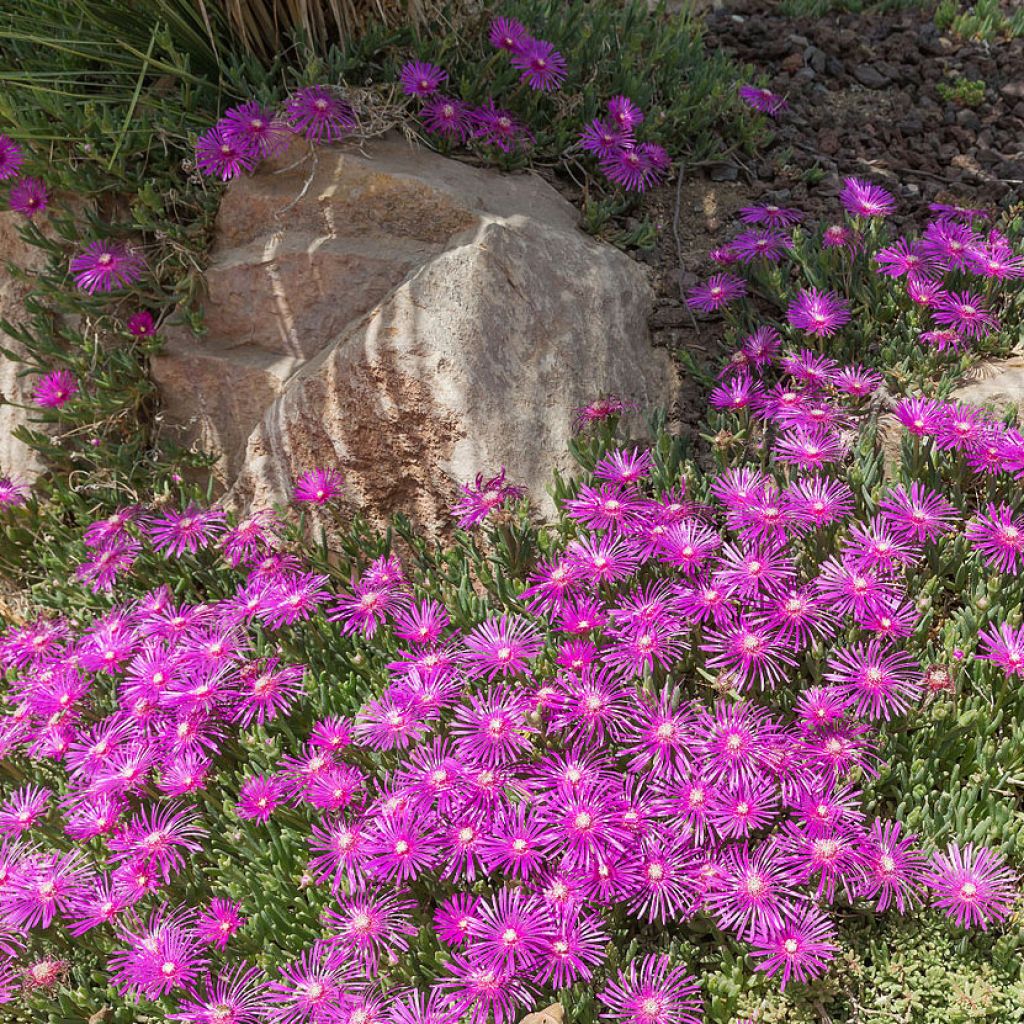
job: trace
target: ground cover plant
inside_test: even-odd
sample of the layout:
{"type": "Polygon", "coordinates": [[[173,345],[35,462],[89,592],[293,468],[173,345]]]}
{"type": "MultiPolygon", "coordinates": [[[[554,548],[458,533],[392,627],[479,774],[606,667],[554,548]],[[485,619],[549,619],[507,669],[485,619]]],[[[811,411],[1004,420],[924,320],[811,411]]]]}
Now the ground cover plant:
{"type": "MultiPolygon", "coordinates": [[[[153,256],[188,247],[139,246],[132,233],[51,215],[46,164],[6,139],[0,169],[31,238],[51,253],[29,325],[15,334],[32,353],[33,402],[60,440],[31,435],[55,470],[34,492],[4,480],[5,570],[31,588],[32,610],[0,638],[7,697],[1,726],[0,897],[4,1008],[40,1020],[504,1023],[558,996],[573,1021],[1019,1020],[1023,1003],[1019,901],[1022,631],[1020,582],[1024,543],[1017,479],[1024,470],[1024,436],[996,416],[948,401],[965,368],[1020,341],[1020,221],[946,206],[906,238],[886,228],[896,200],[877,184],[851,177],[827,222],[807,222],[799,210],[762,204],[743,209],[737,237],[711,254],[717,271],[687,297],[695,316],[723,317],[735,349],[709,391],[705,449],[691,450],[663,430],[644,443],[623,433],[623,403],[609,395],[578,411],[577,477],[554,480],[559,522],[538,526],[514,482],[493,466],[463,488],[450,544],[429,545],[403,520],[379,536],[346,510],[343,473],[315,465],[295,483],[294,507],[233,518],[182,479],[186,453],[161,450],[156,430],[136,435],[151,400],[138,371],[186,272],[153,256]],[[54,310],[86,315],[74,330],[54,310]]],[[[277,134],[351,132],[354,110],[332,86],[294,90],[279,115],[274,105],[195,117],[196,161],[212,180],[246,170],[277,134]]],[[[595,115],[610,129],[617,112],[650,114],[637,97],[614,91],[595,115]]],[[[406,66],[406,92],[453,68],[406,66]]],[[[784,100],[752,87],[747,100],[777,115],[784,100]]],[[[497,45],[494,67],[533,75],[497,45]]]]}

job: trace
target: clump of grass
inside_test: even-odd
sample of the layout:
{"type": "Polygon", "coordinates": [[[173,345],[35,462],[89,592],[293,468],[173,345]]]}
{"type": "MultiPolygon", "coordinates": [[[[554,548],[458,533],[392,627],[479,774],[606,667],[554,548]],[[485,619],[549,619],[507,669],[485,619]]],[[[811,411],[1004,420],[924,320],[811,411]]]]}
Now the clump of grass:
{"type": "Polygon", "coordinates": [[[990,42],[1024,35],[1024,10],[1015,4],[1007,5],[998,0],[978,0],[972,3],[965,3],[961,0],[941,0],[936,10],[935,21],[938,28],[961,38],[990,42]]]}

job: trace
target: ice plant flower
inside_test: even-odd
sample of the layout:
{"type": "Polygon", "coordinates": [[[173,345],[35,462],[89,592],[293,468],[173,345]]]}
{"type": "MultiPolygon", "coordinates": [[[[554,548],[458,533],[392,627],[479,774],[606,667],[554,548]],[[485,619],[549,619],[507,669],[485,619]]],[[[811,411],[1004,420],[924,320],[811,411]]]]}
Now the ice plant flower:
{"type": "Polygon", "coordinates": [[[785,98],[763,88],[745,84],[740,86],[739,91],[740,98],[756,111],[766,114],[776,119],[782,111],[788,108],[788,102],[785,98]]]}
{"type": "Polygon", "coordinates": [[[701,1024],[703,1016],[699,984],[680,966],[672,966],[668,956],[652,954],[632,963],[608,982],[598,996],[599,1003],[604,1007],[600,1017],[623,1024],[701,1024]]]}
{"type": "Polygon", "coordinates": [[[21,214],[30,219],[39,213],[44,212],[48,204],[49,196],[44,182],[37,178],[26,176],[19,179],[11,186],[9,194],[9,205],[12,210],[21,214]]]}
{"type": "Polygon", "coordinates": [[[400,72],[400,84],[407,95],[414,96],[425,99],[436,94],[441,87],[448,79],[448,75],[446,71],[428,62],[417,61],[405,63],[400,72]]]}
{"type": "Polygon", "coordinates": [[[496,509],[518,500],[526,493],[524,488],[506,483],[504,466],[495,476],[486,479],[483,473],[478,474],[473,484],[460,484],[462,495],[451,511],[461,529],[469,529],[483,521],[496,509]]]}
{"type": "Polygon", "coordinates": [[[521,72],[521,80],[531,88],[538,91],[549,92],[559,89],[565,80],[567,67],[564,57],[548,42],[537,39],[526,39],[511,55],[511,65],[521,72]]]}
{"type": "Polygon", "coordinates": [[[227,181],[252,171],[255,166],[255,154],[251,146],[239,141],[237,135],[228,131],[223,124],[219,123],[197,138],[195,150],[196,166],[205,175],[227,181]]]}
{"type": "Polygon", "coordinates": [[[828,963],[838,950],[835,930],[826,917],[813,904],[800,909],[792,909],[781,927],[766,928],[753,938],[752,956],[758,959],[757,969],[765,972],[770,977],[781,973],[780,991],[792,980],[806,982],[820,976],[826,971],[828,963]]]}
{"type": "Polygon", "coordinates": [[[145,265],[143,258],[124,244],[108,240],[90,242],[82,252],[73,257],[70,264],[70,271],[77,287],[91,294],[98,292],[108,292],[134,284],[142,275],[145,265]]]}
{"type": "Polygon", "coordinates": [[[892,195],[878,185],[857,178],[849,177],[844,180],[844,186],[839,198],[846,211],[855,217],[870,218],[879,218],[887,216],[895,211],[896,205],[892,195]]]}
{"type": "Polygon", "coordinates": [[[317,468],[303,473],[295,482],[293,497],[296,502],[320,505],[324,505],[338,496],[341,492],[343,484],[343,478],[339,471],[329,468],[317,468]]]}
{"type": "Polygon", "coordinates": [[[6,135],[0,135],[0,181],[19,177],[21,167],[24,161],[24,154],[18,145],[6,135]]]}
{"type": "Polygon", "coordinates": [[[945,852],[935,852],[929,869],[924,877],[924,883],[933,893],[933,905],[944,910],[948,917],[961,927],[975,926],[985,930],[989,924],[1003,921],[1009,916],[1015,896],[1015,876],[997,852],[970,844],[963,847],[951,842],[945,852]]]}
{"type": "Polygon", "coordinates": [[[293,130],[300,132],[309,140],[316,143],[329,143],[338,141],[352,131],[356,124],[354,114],[350,106],[342,100],[327,86],[314,85],[297,90],[289,99],[286,105],[286,111],[289,123],[293,130]]]}
{"type": "Polygon", "coordinates": [[[830,337],[850,320],[850,312],[847,304],[836,292],[822,291],[814,288],[800,289],[787,311],[787,319],[791,326],[818,337],[830,337]]]}
{"type": "Polygon", "coordinates": [[[35,404],[43,408],[60,408],[73,398],[79,391],[78,383],[73,374],[66,370],[59,370],[47,374],[39,379],[36,383],[33,390],[33,400],[35,404]]]}
{"type": "Polygon", "coordinates": [[[691,288],[687,295],[687,305],[694,309],[709,313],[716,311],[733,301],[748,294],[745,280],[730,274],[713,275],[706,283],[691,288]]]}

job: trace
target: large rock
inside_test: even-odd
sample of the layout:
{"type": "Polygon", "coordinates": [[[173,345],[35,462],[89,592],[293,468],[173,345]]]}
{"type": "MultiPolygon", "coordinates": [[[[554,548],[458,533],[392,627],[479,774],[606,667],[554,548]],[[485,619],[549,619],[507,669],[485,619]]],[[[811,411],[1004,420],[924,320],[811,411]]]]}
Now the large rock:
{"type": "Polygon", "coordinates": [[[972,369],[969,379],[950,395],[950,400],[974,406],[991,408],[1001,416],[1014,409],[1024,414],[1024,357],[1014,356],[1005,359],[986,362],[972,369]]]}
{"type": "Polygon", "coordinates": [[[229,186],[220,211],[208,278],[207,335],[174,334],[153,367],[168,420],[188,425],[200,445],[219,454],[218,475],[235,503],[261,506],[287,498],[294,476],[315,465],[341,468],[353,500],[380,518],[399,510],[430,526],[442,521],[457,483],[506,465],[510,481],[525,485],[542,508],[551,510],[546,490],[554,467],[567,468],[572,410],[609,391],[646,408],[671,406],[676,382],[668,354],[651,348],[645,328],[653,297],[642,268],[625,255],[579,231],[576,210],[539,178],[480,170],[412,146],[397,135],[366,144],[321,148],[299,161],[296,152],[229,186]]]}
{"type": "MultiPolygon", "coordinates": [[[[0,404],[0,474],[22,484],[31,483],[43,470],[43,463],[35,451],[13,436],[15,428],[30,423],[30,412],[23,406],[30,405],[33,379],[18,374],[25,369],[23,363],[0,355],[0,394],[3,400],[0,404]]],[[[8,263],[25,270],[39,270],[46,261],[42,250],[26,244],[19,235],[18,228],[25,221],[20,214],[7,211],[0,214],[0,252],[3,261],[0,265],[0,318],[18,326],[26,320],[24,302],[31,289],[30,283],[16,278],[7,269],[8,263]]],[[[0,328],[0,346],[19,357],[26,357],[22,344],[0,328]]]]}

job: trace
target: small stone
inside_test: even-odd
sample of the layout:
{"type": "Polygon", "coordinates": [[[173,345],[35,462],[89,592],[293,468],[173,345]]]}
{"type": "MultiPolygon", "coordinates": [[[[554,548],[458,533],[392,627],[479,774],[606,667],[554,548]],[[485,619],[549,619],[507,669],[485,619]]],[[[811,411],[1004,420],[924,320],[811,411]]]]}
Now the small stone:
{"type": "Polygon", "coordinates": [[[708,175],[712,181],[721,182],[732,182],[738,179],[739,172],[738,168],[735,164],[721,161],[710,164],[708,168],[708,175]]]}
{"type": "Polygon", "coordinates": [[[804,61],[802,53],[792,53],[783,60],[781,64],[781,69],[786,72],[792,74],[803,67],[804,61]]]}
{"type": "Polygon", "coordinates": [[[522,1019],[520,1024],[563,1024],[564,1018],[564,1010],[561,1003],[555,1003],[542,1010],[529,1014],[522,1019]]]}
{"type": "Polygon", "coordinates": [[[888,85],[890,80],[873,65],[865,64],[860,64],[855,67],[852,73],[855,79],[862,85],[870,89],[881,89],[888,85]]]}
{"type": "Polygon", "coordinates": [[[824,51],[815,46],[808,46],[805,50],[803,55],[804,63],[818,73],[822,73],[826,71],[828,59],[824,51]]]}

